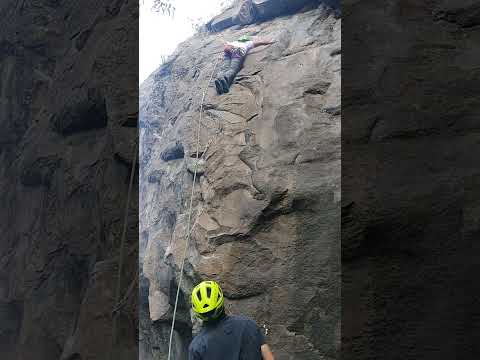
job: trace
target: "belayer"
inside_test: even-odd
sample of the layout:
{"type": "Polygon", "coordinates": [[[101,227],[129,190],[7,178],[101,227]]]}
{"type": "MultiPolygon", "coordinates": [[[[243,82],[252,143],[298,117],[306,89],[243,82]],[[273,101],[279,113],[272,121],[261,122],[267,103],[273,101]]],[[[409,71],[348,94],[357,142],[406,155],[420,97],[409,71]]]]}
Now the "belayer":
{"type": "Polygon", "coordinates": [[[230,42],[226,42],[224,45],[224,54],[223,65],[224,71],[221,72],[215,81],[216,90],[218,94],[228,93],[231,85],[236,75],[241,69],[246,56],[250,50],[259,46],[273,44],[276,41],[266,40],[253,40],[248,36],[243,36],[236,41],[230,42]]]}
{"type": "Polygon", "coordinates": [[[193,312],[204,322],[201,331],[194,338],[189,347],[189,360],[274,360],[274,357],[269,347],[266,343],[264,335],[254,321],[244,316],[227,315],[224,306],[224,299],[222,291],[218,284],[213,281],[203,281],[192,290],[191,299],[193,312]]]}

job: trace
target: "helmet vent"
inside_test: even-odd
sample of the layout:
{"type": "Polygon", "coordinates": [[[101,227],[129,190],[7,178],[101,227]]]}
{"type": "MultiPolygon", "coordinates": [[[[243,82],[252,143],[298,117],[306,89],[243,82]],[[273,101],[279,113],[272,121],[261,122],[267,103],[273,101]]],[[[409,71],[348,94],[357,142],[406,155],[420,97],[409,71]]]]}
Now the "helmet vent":
{"type": "Polygon", "coordinates": [[[202,301],[202,297],[200,292],[198,292],[197,295],[198,300],[201,301],[202,301]]]}
{"type": "Polygon", "coordinates": [[[211,291],[212,293],[211,287],[209,287],[205,290],[207,290],[207,298],[210,298],[211,296],[211,291]]]}
{"type": "Polygon", "coordinates": [[[208,304],[204,304],[203,307],[204,308],[208,307],[209,305],[208,304]]]}

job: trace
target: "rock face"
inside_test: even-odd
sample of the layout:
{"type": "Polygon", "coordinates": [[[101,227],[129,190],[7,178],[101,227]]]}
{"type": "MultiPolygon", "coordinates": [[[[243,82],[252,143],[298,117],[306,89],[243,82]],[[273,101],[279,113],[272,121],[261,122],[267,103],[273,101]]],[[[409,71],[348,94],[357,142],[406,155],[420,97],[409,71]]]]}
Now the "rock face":
{"type": "MultiPolygon", "coordinates": [[[[134,2],[105,0],[21,1],[6,0],[0,3],[0,126],[0,189],[1,216],[0,267],[0,356],[3,360],[105,359],[110,341],[119,245],[130,174],[138,131],[136,123],[138,118],[137,31],[138,5],[134,2]]],[[[136,319],[136,298],[134,290],[119,313],[119,334],[114,359],[133,359],[137,354],[135,327],[136,319]]],[[[135,180],[129,214],[126,269],[120,294],[124,295],[131,284],[135,287],[138,229],[137,223],[138,201],[137,184],[135,180]]]]}
{"type": "Polygon", "coordinates": [[[343,115],[342,126],[342,358],[347,360],[388,359],[477,359],[480,355],[477,335],[480,331],[478,300],[480,263],[475,255],[479,253],[480,215],[480,171],[476,154],[480,152],[478,112],[480,101],[476,90],[480,77],[475,59],[479,57],[480,23],[479,2],[467,0],[436,0],[427,2],[405,1],[389,2],[379,13],[378,3],[350,2],[342,9],[349,14],[343,35],[346,43],[342,68],[343,83],[342,94],[343,115]]]}
{"type": "Polygon", "coordinates": [[[329,7],[320,4],[309,10],[241,28],[228,28],[220,34],[200,33],[179,46],[169,61],[152,74],[140,87],[140,214],[141,310],[140,349],[141,359],[165,359],[179,273],[187,237],[188,206],[194,178],[189,169],[197,154],[197,125],[200,120],[199,156],[205,160],[195,184],[192,217],[192,234],[186,254],[185,270],[176,322],[174,348],[175,359],[185,359],[187,346],[198,325],[190,313],[189,293],[194,284],[205,278],[217,280],[224,289],[228,311],[253,317],[263,329],[278,359],[333,359],[339,357],[340,317],[340,38],[341,21],[329,7]],[[233,40],[244,34],[256,35],[277,39],[277,44],[252,50],[228,95],[217,96],[213,84],[208,82],[222,53],[222,39],[233,40]],[[178,140],[184,149],[184,156],[166,161],[163,157],[178,140]],[[205,88],[204,112],[200,114],[201,100],[205,88]]]}
{"type": "Polygon", "coordinates": [[[215,17],[205,25],[209,31],[216,32],[221,31],[235,25],[245,25],[254,23],[256,21],[263,21],[274,18],[279,16],[291,14],[305,7],[314,6],[321,2],[324,5],[328,6],[339,14],[340,4],[340,0],[235,0],[233,4],[222,13],[215,17]]]}

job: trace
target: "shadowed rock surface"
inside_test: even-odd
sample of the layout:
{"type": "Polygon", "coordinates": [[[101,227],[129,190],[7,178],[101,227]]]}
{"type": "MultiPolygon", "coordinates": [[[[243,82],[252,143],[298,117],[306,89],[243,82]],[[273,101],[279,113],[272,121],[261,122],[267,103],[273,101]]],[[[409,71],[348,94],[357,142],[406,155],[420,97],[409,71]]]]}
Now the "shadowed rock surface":
{"type": "Polygon", "coordinates": [[[173,144],[171,144],[160,154],[160,158],[164,161],[169,161],[183,158],[184,156],[184,152],[183,145],[179,142],[178,141],[173,144]]]}
{"type": "MultiPolygon", "coordinates": [[[[80,1],[53,1],[47,0],[21,1],[5,0],[0,3],[0,157],[0,233],[0,359],[5,360],[105,360],[111,336],[111,316],[113,308],[119,245],[131,166],[137,134],[138,103],[137,46],[138,3],[129,1],[92,0],[80,1]]],[[[114,348],[114,359],[134,359],[137,355],[136,312],[136,291],[132,291],[120,312],[118,344],[114,348]]],[[[127,288],[134,282],[137,269],[138,197],[136,179],[129,216],[126,269],[121,294],[127,293],[127,288]]]]}
{"type": "Polygon", "coordinates": [[[174,342],[174,359],[185,359],[187,347],[199,324],[190,316],[189,294],[193,285],[205,277],[219,281],[224,290],[228,311],[253,317],[265,331],[277,359],[335,359],[339,358],[340,316],[340,41],[341,21],[329,7],[317,3],[308,10],[243,27],[226,28],[220,35],[203,32],[184,42],[170,58],[141,85],[140,96],[141,147],[140,152],[140,258],[142,269],[141,284],[140,359],[166,359],[169,334],[179,270],[186,239],[188,205],[193,178],[191,167],[196,155],[196,131],[203,90],[223,49],[222,39],[233,40],[244,34],[273,38],[279,42],[267,47],[256,48],[250,53],[229,94],[217,96],[213,84],[207,88],[200,133],[200,155],[205,159],[201,176],[197,177],[192,220],[195,224],[187,254],[174,342]],[[163,150],[177,141],[182,142],[185,157],[174,161],[162,159],[163,150]]]}
{"type": "Polygon", "coordinates": [[[480,332],[479,281],[480,263],[477,256],[480,250],[480,168],[478,164],[480,129],[478,118],[480,99],[477,91],[480,75],[476,59],[480,56],[479,5],[477,1],[440,0],[425,2],[410,1],[370,2],[346,1],[343,8],[347,23],[344,28],[342,104],[342,358],[346,360],[387,359],[477,359],[480,355],[478,336],[480,332]]]}

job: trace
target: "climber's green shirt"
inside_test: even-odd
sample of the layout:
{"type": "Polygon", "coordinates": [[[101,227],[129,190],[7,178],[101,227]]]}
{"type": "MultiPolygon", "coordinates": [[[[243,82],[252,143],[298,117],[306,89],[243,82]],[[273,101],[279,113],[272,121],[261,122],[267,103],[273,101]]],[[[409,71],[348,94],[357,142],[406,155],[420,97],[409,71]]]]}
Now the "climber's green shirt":
{"type": "Polygon", "coordinates": [[[266,343],[264,335],[254,321],[246,317],[230,315],[220,320],[217,323],[209,325],[206,323],[199,334],[194,338],[189,348],[189,360],[262,360],[261,347],[266,343]]]}

